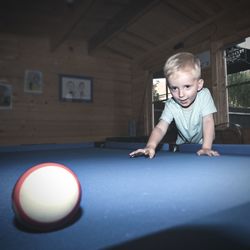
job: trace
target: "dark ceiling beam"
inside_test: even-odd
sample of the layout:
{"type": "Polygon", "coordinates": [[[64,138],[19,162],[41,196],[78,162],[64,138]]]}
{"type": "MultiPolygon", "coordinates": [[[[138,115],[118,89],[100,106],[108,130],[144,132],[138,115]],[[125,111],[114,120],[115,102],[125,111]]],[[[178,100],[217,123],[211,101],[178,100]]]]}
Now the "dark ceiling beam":
{"type": "Polygon", "coordinates": [[[99,31],[92,36],[88,41],[88,49],[89,53],[93,52],[93,51],[106,43],[119,32],[122,31],[126,30],[126,28],[134,22],[138,18],[142,16],[148,11],[155,6],[155,4],[159,2],[161,0],[131,0],[129,5],[127,5],[127,7],[123,9],[115,16],[99,31]]]}
{"type": "Polygon", "coordinates": [[[76,27],[81,21],[85,16],[88,13],[89,9],[96,0],[86,0],[84,1],[77,1],[70,6],[65,5],[63,10],[62,11],[66,12],[64,19],[64,20],[60,25],[60,27],[57,27],[57,31],[53,34],[52,35],[50,41],[50,48],[51,52],[55,51],[59,46],[67,40],[67,39],[72,33],[76,27]]]}
{"type": "Polygon", "coordinates": [[[105,46],[105,50],[107,50],[116,55],[118,55],[124,58],[124,57],[130,60],[134,59],[132,58],[134,57],[130,56],[126,53],[120,52],[122,51],[115,49],[113,46],[112,48],[108,46],[105,46]]]}

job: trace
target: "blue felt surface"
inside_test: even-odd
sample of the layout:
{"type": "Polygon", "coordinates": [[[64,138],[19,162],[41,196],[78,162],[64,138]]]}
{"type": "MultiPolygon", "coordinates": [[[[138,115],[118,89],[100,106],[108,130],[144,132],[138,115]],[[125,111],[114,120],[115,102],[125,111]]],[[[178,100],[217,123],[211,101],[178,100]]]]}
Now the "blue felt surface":
{"type": "Polygon", "coordinates": [[[155,158],[151,160],[144,157],[128,158],[129,149],[120,149],[94,148],[90,147],[69,149],[13,152],[0,152],[0,211],[1,215],[0,232],[0,245],[2,250],[23,249],[27,250],[40,249],[101,249],[111,247],[117,248],[128,243],[129,249],[137,249],[148,240],[156,246],[157,242],[174,246],[170,249],[197,249],[206,249],[207,237],[212,237],[214,241],[213,249],[219,245],[223,249],[233,249],[231,246],[246,250],[250,245],[250,225],[249,221],[250,201],[250,157],[223,155],[219,157],[199,157],[194,154],[178,152],[174,153],[163,151],[158,152],[155,158]],[[77,174],[83,189],[83,198],[81,204],[81,215],[73,224],[60,230],[46,233],[29,232],[19,228],[13,223],[14,215],[11,206],[11,193],[14,185],[20,175],[29,168],[43,162],[56,162],[66,165],[77,174]],[[199,242],[199,248],[192,242],[190,232],[196,233],[196,238],[199,242]],[[182,244],[178,236],[186,238],[182,244]],[[198,231],[204,233],[199,235],[198,231]]]}
{"type": "Polygon", "coordinates": [[[89,142],[87,143],[69,144],[35,144],[29,145],[31,144],[23,145],[4,146],[0,146],[0,152],[21,152],[34,151],[49,150],[68,149],[87,148],[94,147],[94,143],[93,142],[89,142]]]}
{"type": "MultiPolygon", "coordinates": [[[[213,149],[218,151],[221,155],[225,154],[226,155],[243,155],[250,156],[250,144],[214,144],[213,147],[213,149]]],[[[201,147],[201,145],[197,144],[184,144],[179,146],[179,150],[182,152],[187,152],[194,153],[198,151],[201,147]]]]}

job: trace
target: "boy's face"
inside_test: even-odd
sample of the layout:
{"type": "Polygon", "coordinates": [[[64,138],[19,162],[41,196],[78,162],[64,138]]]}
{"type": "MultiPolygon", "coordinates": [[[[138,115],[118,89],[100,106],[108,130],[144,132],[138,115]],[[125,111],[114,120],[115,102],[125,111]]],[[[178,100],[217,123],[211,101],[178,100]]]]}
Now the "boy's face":
{"type": "Polygon", "coordinates": [[[185,108],[189,107],[194,101],[197,95],[197,92],[202,89],[203,85],[203,81],[202,79],[198,79],[194,77],[194,72],[190,70],[184,71],[186,70],[179,70],[171,75],[168,79],[169,88],[172,95],[176,102],[185,108]]]}

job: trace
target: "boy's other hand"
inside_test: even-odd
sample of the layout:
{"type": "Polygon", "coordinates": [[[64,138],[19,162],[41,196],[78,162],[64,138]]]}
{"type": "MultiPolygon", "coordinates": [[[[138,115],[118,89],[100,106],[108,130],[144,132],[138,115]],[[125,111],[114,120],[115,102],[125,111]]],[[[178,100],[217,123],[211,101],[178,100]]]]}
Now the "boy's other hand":
{"type": "Polygon", "coordinates": [[[220,156],[220,155],[217,151],[210,149],[203,148],[201,149],[198,151],[197,150],[197,155],[201,156],[201,155],[216,156],[220,156]]]}

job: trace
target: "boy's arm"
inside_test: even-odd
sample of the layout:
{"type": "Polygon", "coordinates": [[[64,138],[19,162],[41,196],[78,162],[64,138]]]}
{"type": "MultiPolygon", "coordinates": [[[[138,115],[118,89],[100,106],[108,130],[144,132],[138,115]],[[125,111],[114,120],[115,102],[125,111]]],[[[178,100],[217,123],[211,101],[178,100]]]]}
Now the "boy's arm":
{"type": "Polygon", "coordinates": [[[196,153],[199,155],[220,156],[218,155],[220,154],[216,151],[212,150],[212,146],[215,135],[214,127],[214,123],[213,114],[210,114],[203,117],[203,141],[202,148],[196,153]]]}
{"type": "Polygon", "coordinates": [[[144,154],[149,156],[149,158],[153,158],[154,157],[156,148],[166,133],[168,129],[169,125],[166,121],[162,120],[160,120],[160,122],[156,125],[152,131],[146,146],[144,149],[137,149],[137,150],[130,153],[130,156],[133,157],[135,156],[144,154]]]}

